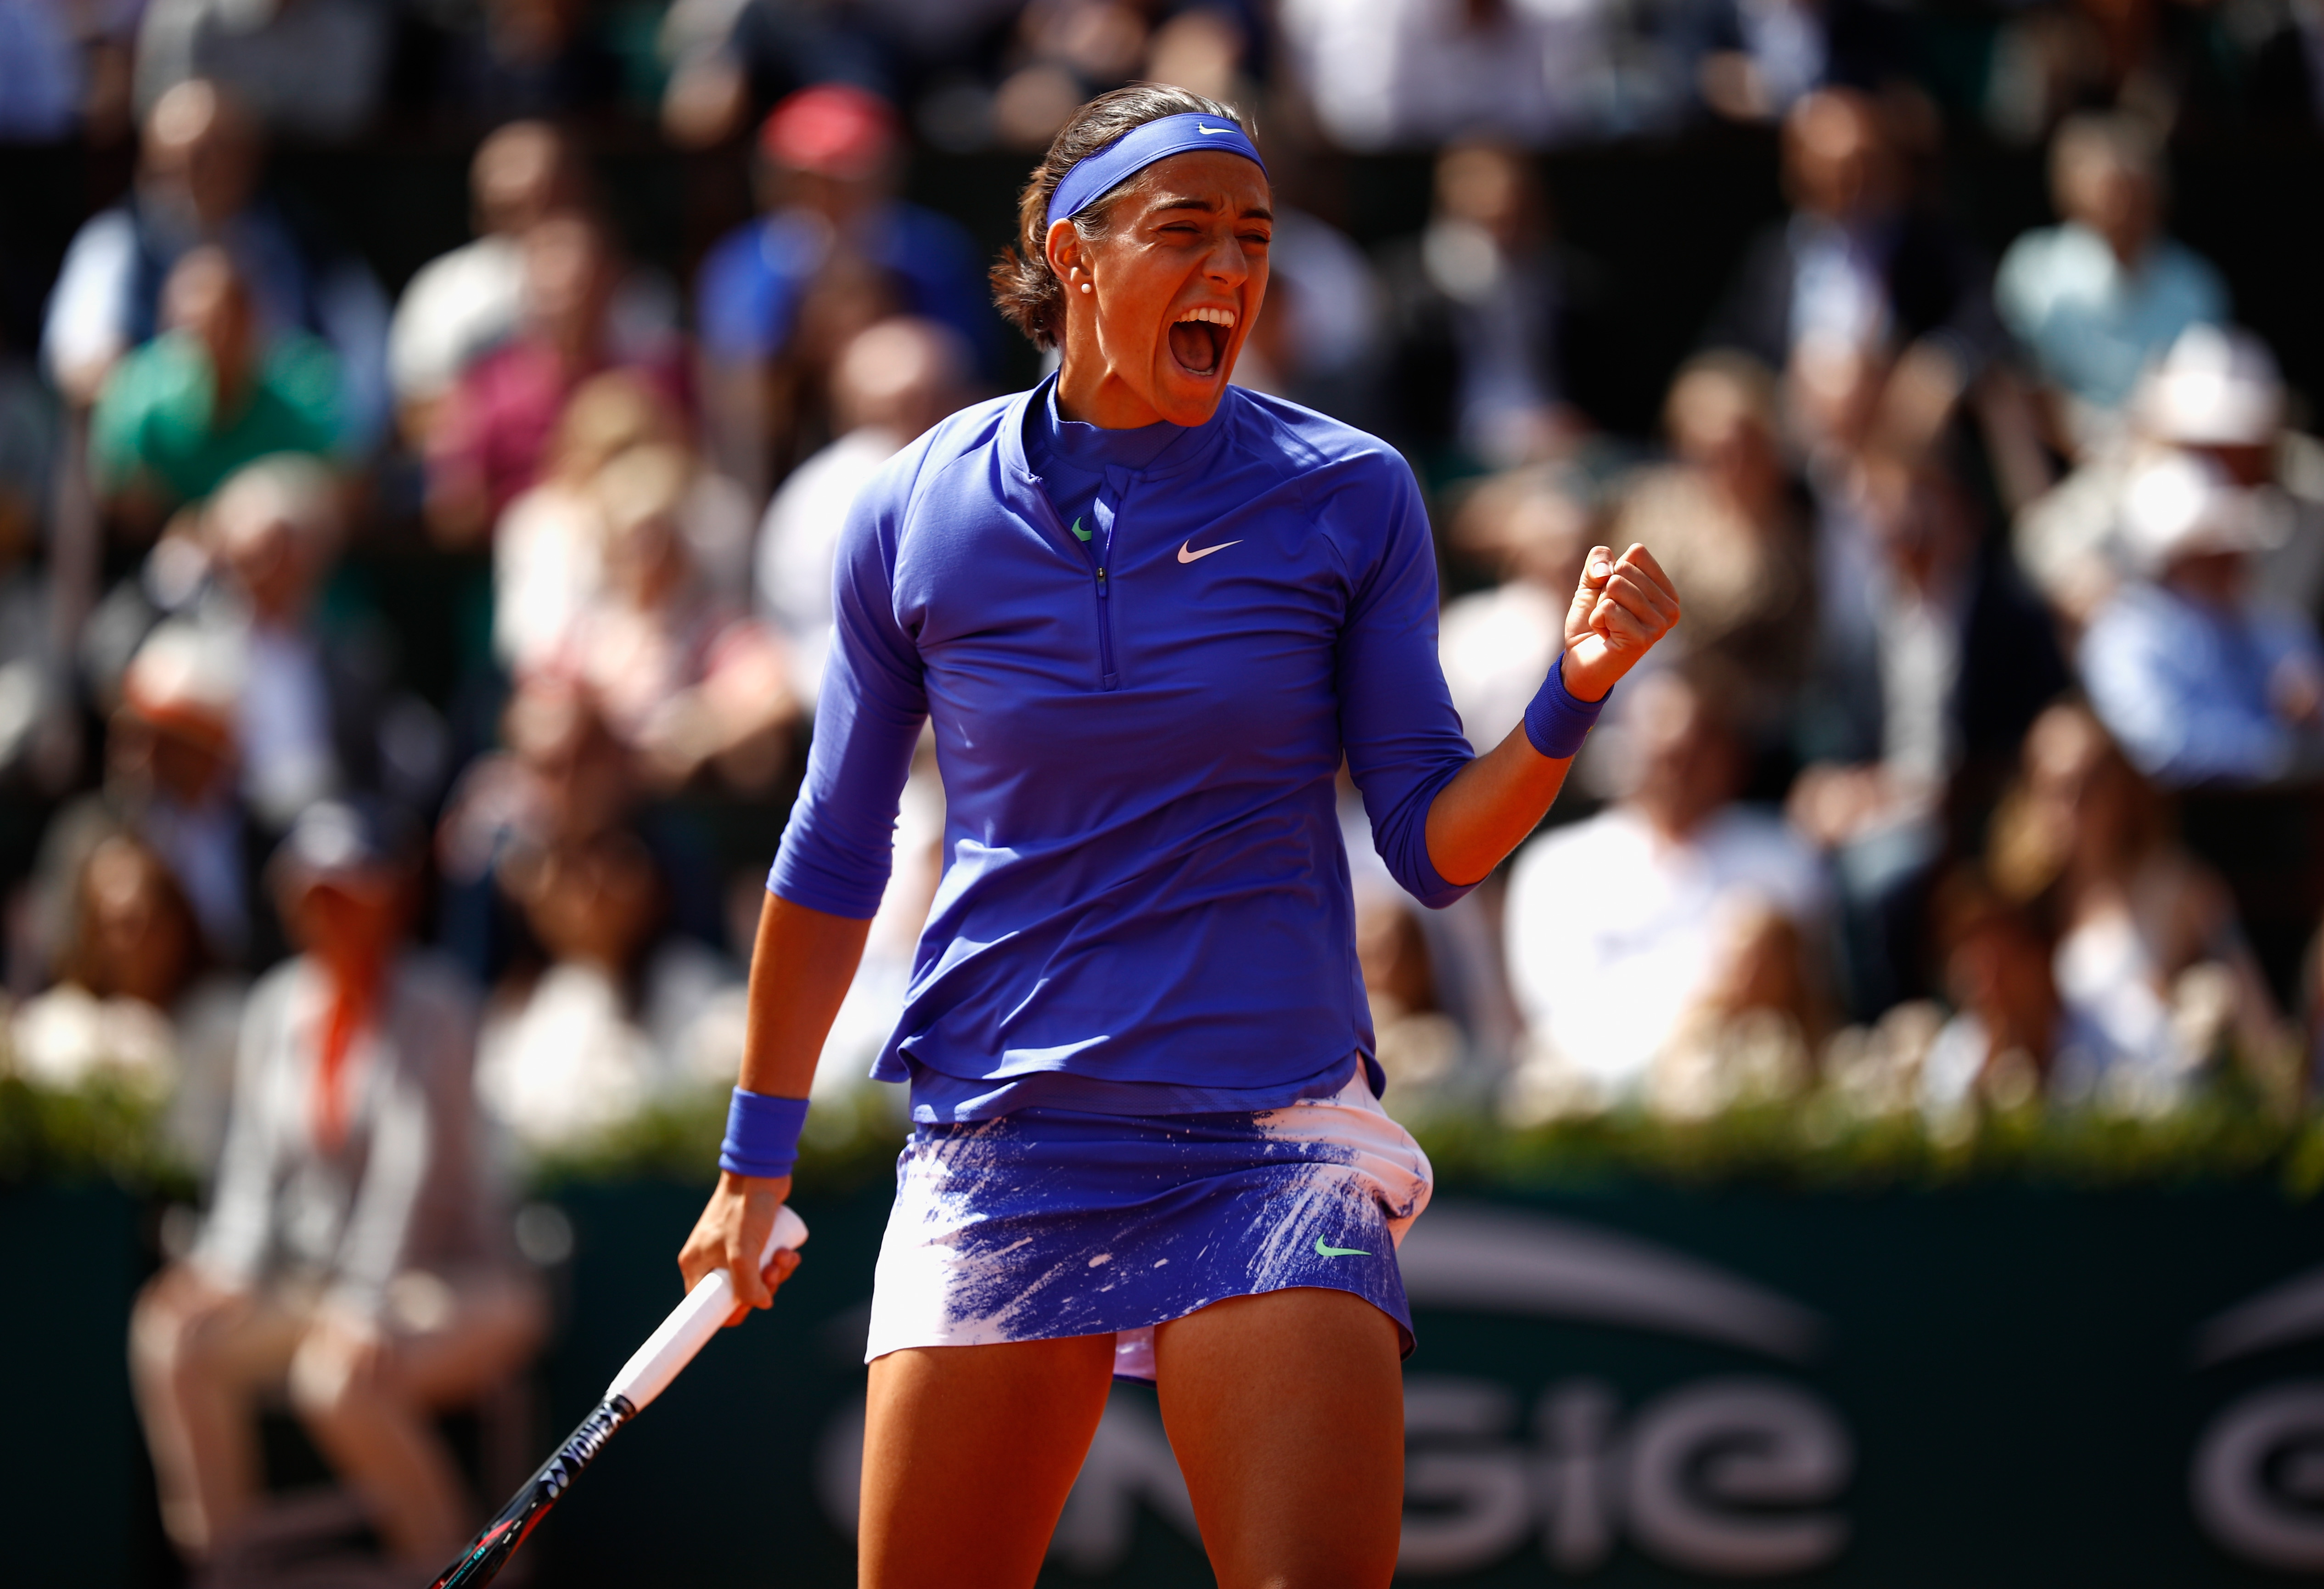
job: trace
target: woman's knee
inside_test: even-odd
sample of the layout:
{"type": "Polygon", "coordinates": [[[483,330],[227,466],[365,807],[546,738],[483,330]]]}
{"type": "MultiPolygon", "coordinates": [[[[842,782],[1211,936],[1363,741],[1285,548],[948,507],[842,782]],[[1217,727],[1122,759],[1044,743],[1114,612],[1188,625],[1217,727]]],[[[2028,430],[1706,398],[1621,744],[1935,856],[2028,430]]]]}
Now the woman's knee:
{"type": "Polygon", "coordinates": [[[189,1307],[187,1277],[174,1266],[159,1273],[141,1289],[133,1304],[129,1337],[132,1365],[147,1377],[170,1381],[214,1380],[221,1365],[212,1310],[189,1307]]]}
{"type": "Polygon", "coordinates": [[[313,1326],[302,1335],[290,1361],[285,1386],[293,1412],[310,1427],[327,1427],[346,1422],[365,1402],[377,1399],[382,1365],[378,1359],[392,1348],[383,1343],[365,1340],[333,1320],[327,1319],[313,1326]]]}

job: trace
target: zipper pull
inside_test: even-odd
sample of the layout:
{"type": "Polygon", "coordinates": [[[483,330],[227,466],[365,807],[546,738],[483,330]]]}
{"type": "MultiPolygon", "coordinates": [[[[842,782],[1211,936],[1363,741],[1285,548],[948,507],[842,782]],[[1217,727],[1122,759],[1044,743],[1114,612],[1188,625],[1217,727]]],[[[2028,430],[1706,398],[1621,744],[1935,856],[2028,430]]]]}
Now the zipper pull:
{"type": "Polygon", "coordinates": [[[1106,570],[1101,566],[1096,570],[1097,584],[1100,599],[1104,599],[1107,591],[1106,570]]]}

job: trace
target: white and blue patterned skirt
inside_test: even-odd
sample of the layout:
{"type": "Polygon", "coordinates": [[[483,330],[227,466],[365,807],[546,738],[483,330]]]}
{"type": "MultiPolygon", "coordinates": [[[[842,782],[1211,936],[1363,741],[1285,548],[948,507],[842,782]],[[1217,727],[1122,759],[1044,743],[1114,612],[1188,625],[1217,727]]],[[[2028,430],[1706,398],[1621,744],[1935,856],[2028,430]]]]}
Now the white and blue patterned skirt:
{"type": "Polygon", "coordinates": [[[1432,1169],[1418,1143],[1379,1106],[1360,1073],[1340,1093],[1267,1111],[1129,1117],[1030,1107],[987,1122],[918,1127],[899,1159],[898,1193],[878,1261],[866,1361],[908,1348],[1115,1334],[1117,1375],[1152,1380],[1154,1327],[1223,1299],[1296,1287],[1333,1288],[1362,1297],[1396,1320],[1406,1354],[1413,1348],[1410,1315],[1394,1250],[1431,1195],[1432,1169]]]}

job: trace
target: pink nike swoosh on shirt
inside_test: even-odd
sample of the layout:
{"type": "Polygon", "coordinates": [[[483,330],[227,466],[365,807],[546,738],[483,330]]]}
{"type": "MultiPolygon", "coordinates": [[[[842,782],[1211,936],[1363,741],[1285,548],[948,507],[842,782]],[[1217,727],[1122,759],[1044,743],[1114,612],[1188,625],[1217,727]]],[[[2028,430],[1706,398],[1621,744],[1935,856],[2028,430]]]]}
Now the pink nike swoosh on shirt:
{"type": "Polygon", "coordinates": [[[1197,550],[1191,550],[1191,540],[1182,545],[1177,554],[1177,561],[1182,564],[1187,564],[1231,546],[1240,544],[1239,540],[1222,543],[1197,550]]]}

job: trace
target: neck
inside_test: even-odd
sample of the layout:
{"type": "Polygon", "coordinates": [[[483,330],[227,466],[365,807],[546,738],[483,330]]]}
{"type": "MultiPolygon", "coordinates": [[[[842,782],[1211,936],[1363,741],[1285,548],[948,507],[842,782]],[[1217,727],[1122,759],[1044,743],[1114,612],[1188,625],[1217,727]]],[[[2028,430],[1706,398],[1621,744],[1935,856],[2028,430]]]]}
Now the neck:
{"type": "Polygon", "coordinates": [[[240,362],[223,362],[213,358],[214,429],[224,430],[240,415],[246,403],[254,384],[252,373],[247,365],[240,362]]]}
{"type": "Polygon", "coordinates": [[[1660,840],[1674,845],[1687,844],[1716,808],[1683,798],[1643,792],[1632,801],[1635,808],[1660,840]]]}
{"type": "Polygon", "coordinates": [[[1163,415],[1114,371],[1098,343],[1093,326],[1076,326],[1071,319],[1056,388],[1056,405],[1060,419],[1088,423],[1108,430],[1139,429],[1162,421],[1163,415]]]}
{"type": "Polygon", "coordinates": [[[360,1009],[369,1009],[384,980],[386,955],[364,951],[357,954],[318,958],[335,996],[360,1009]]]}

